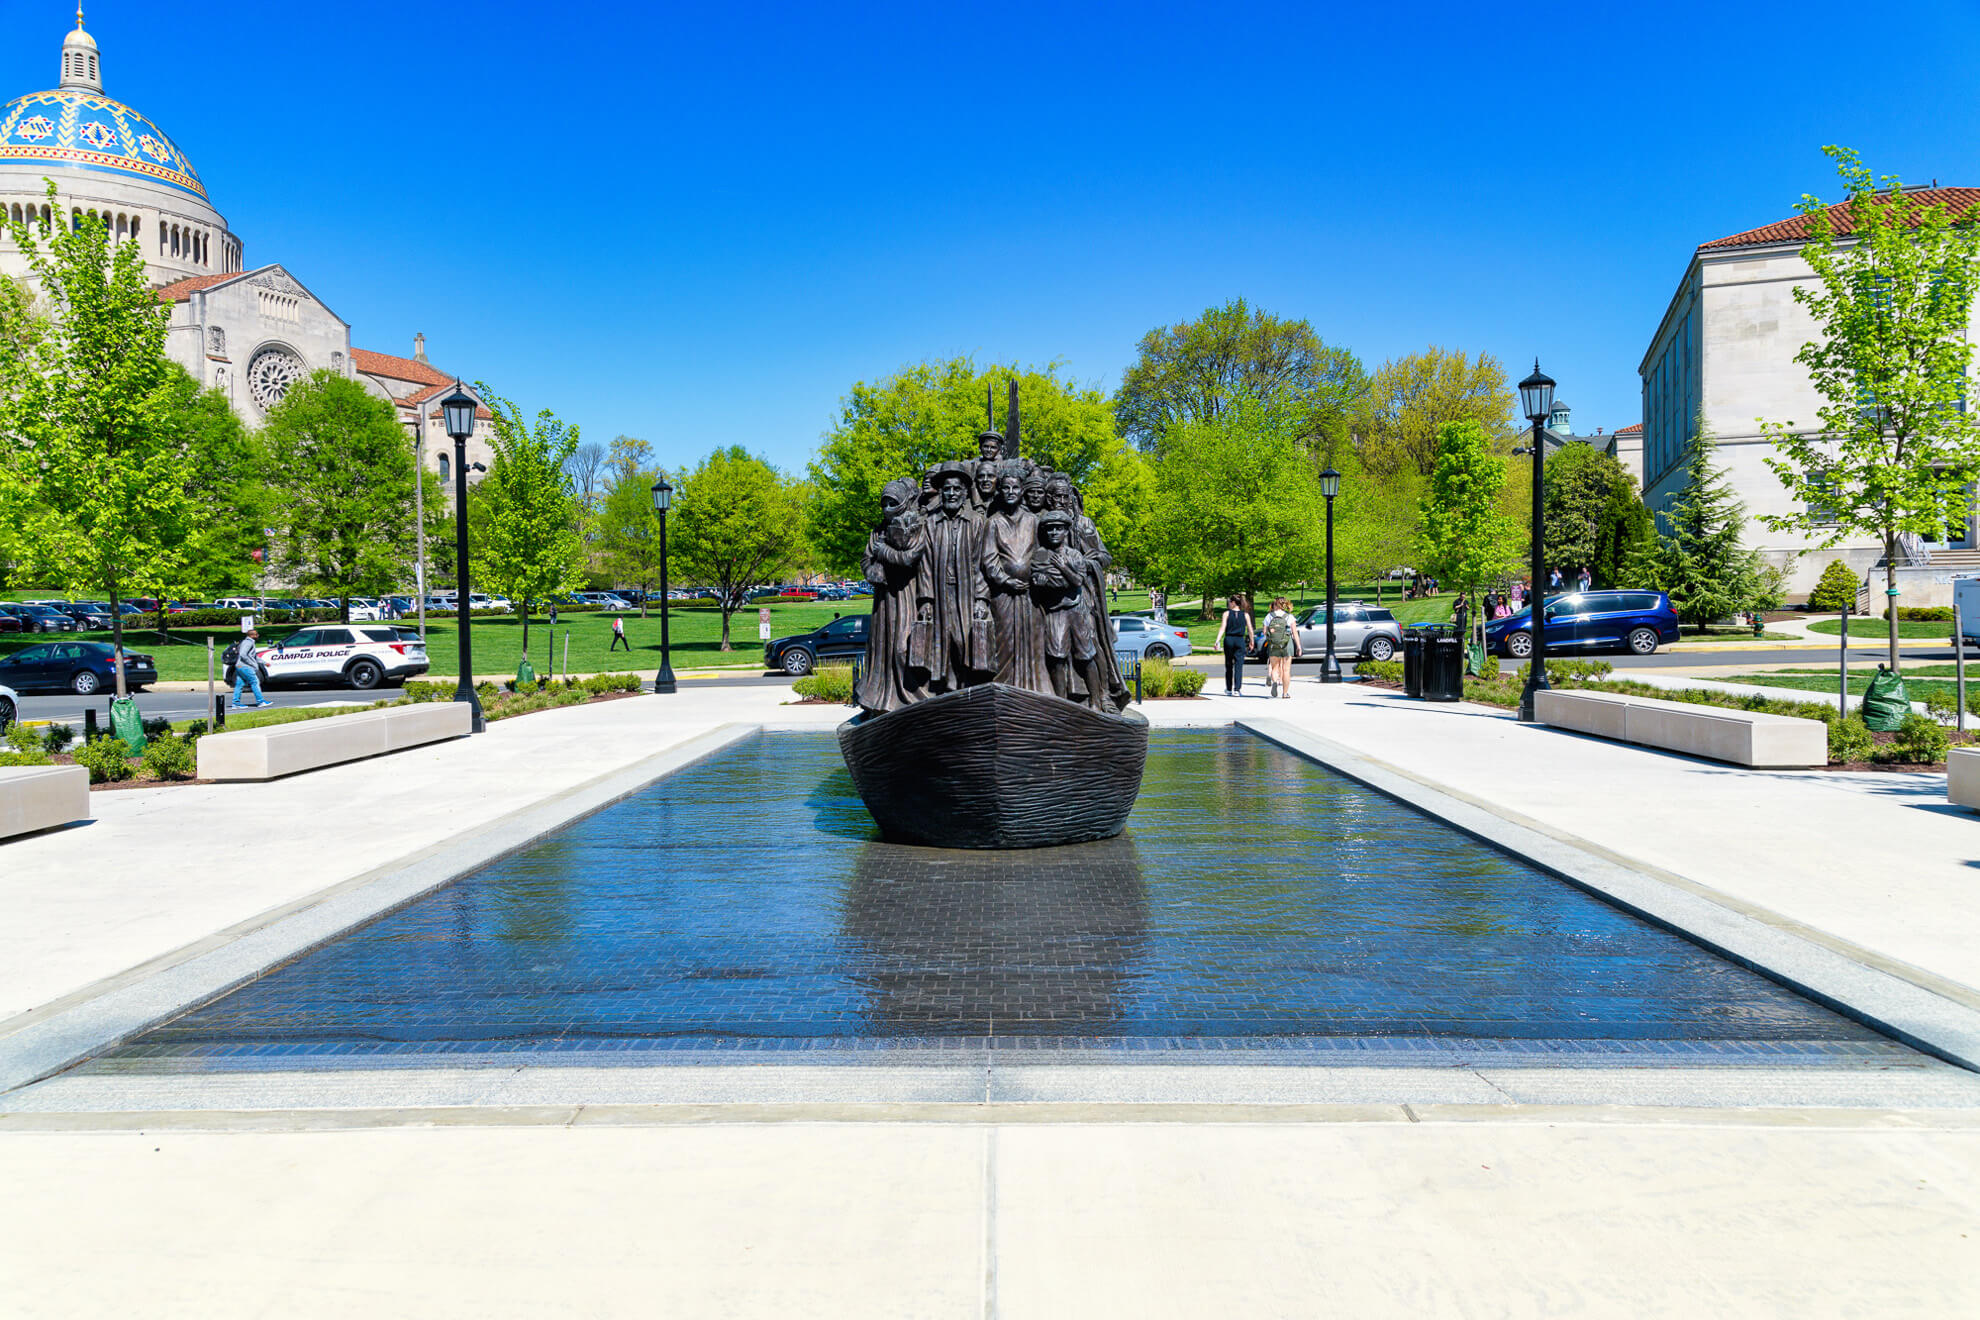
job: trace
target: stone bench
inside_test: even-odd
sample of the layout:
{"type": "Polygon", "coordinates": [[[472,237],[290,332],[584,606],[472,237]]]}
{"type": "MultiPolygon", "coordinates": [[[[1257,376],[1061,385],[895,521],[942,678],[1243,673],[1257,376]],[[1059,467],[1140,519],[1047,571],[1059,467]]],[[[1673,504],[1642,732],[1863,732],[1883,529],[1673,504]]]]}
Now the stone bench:
{"type": "Polygon", "coordinates": [[[197,742],[197,777],[216,780],[266,780],[466,735],[470,732],[470,710],[464,703],[433,702],[400,705],[371,711],[208,735],[197,742]]]}
{"type": "Polygon", "coordinates": [[[1576,732],[1756,768],[1801,768],[1827,764],[1827,726],[1818,720],[1579,689],[1557,689],[1538,693],[1535,714],[1539,723],[1576,732]]]}
{"type": "Polygon", "coordinates": [[[1947,784],[1949,800],[1952,804],[1980,811],[1980,749],[1954,749],[1949,750],[1947,758],[1947,784]]]}
{"type": "Polygon", "coordinates": [[[0,839],[52,828],[91,818],[89,772],[81,766],[0,767],[0,839]]]}

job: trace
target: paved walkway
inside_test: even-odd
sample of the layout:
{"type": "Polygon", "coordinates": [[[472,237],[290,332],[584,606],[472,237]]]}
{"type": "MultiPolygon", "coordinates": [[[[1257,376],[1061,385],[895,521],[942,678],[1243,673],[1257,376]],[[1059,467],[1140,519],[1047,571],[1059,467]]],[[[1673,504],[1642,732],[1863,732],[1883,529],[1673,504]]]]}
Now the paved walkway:
{"type": "MultiPolygon", "coordinates": [[[[1961,1315],[1980,1259],[1980,1110],[1582,1108],[1575,1104],[1177,1104],[620,1106],[573,1103],[496,1111],[295,1113],[271,1097],[246,1113],[0,1117],[0,1268],[9,1316],[457,1315],[1038,1316],[1961,1315]]],[[[829,729],[842,708],[786,705],[783,689],[742,687],[636,699],[497,723],[486,736],[275,783],[98,793],[95,824],[0,846],[0,1038],[114,979],[607,775],[734,720],[829,729]]],[[[1484,707],[1434,707],[1354,685],[1323,689],[1303,677],[1285,702],[1251,696],[1149,705],[1158,724],[1276,716],[1479,803],[1647,864],[1962,996],[1980,997],[1980,820],[1945,806],[1942,777],[1747,772],[1526,726],[1484,707]]]]}

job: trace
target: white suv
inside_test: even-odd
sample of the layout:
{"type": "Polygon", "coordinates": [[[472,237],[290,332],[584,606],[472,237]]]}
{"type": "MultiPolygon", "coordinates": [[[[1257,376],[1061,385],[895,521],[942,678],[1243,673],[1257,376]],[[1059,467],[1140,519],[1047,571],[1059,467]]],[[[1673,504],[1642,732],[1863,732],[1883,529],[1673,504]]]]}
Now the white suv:
{"type": "Polygon", "coordinates": [[[326,683],[366,690],[384,685],[397,686],[428,671],[429,665],[425,646],[412,631],[386,626],[321,625],[304,628],[260,654],[267,667],[265,679],[269,686],[287,683],[326,683]]]}

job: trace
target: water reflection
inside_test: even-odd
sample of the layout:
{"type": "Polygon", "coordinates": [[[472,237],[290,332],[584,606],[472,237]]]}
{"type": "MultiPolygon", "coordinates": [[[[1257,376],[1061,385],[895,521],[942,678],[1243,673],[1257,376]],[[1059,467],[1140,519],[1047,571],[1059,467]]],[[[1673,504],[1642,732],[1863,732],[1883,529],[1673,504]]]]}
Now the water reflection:
{"type": "Polygon", "coordinates": [[[1111,1036],[1124,1030],[1124,995],[1148,946],[1149,918],[1141,858],[1131,834],[1095,843],[1017,853],[952,852],[870,842],[857,858],[843,916],[853,979],[868,994],[868,1030],[886,1036],[1050,1034],[1111,1036]]]}

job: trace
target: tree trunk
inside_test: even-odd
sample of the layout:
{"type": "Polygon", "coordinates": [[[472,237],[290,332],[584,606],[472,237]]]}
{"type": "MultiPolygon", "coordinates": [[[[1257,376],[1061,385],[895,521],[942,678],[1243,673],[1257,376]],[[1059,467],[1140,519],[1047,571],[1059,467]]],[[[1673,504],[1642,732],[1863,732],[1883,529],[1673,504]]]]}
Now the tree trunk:
{"type": "Polygon", "coordinates": [[[109,599],[113,636],[113,670],[117,698],[122,699],[128,696],[123,658],[123,627],[118,586],[113,579],[109,591],[109,599]]]}
{"type": "Polygon", "coordinates": [[[340,593],[339,600],[339,622],[345,625],[350,625],[349,595],[340,593]]]}
{"type": "Polygon", "coordinates": [[[1895,593],[1896,579],[1896,566],[1895,562],[1896,542],[1894,535],[1886,539],[1886,595],[1888,614],[1888,664],[1893,674],[1899,671],[1900,644],[1900,628],[1898,598],[1895,593]]]}
{"type": "Polygon", "coordinates": [[[529,649],[530,603],[526,598],[522,603],[522,650],[524,659],[528,657],[529,649]]]}

